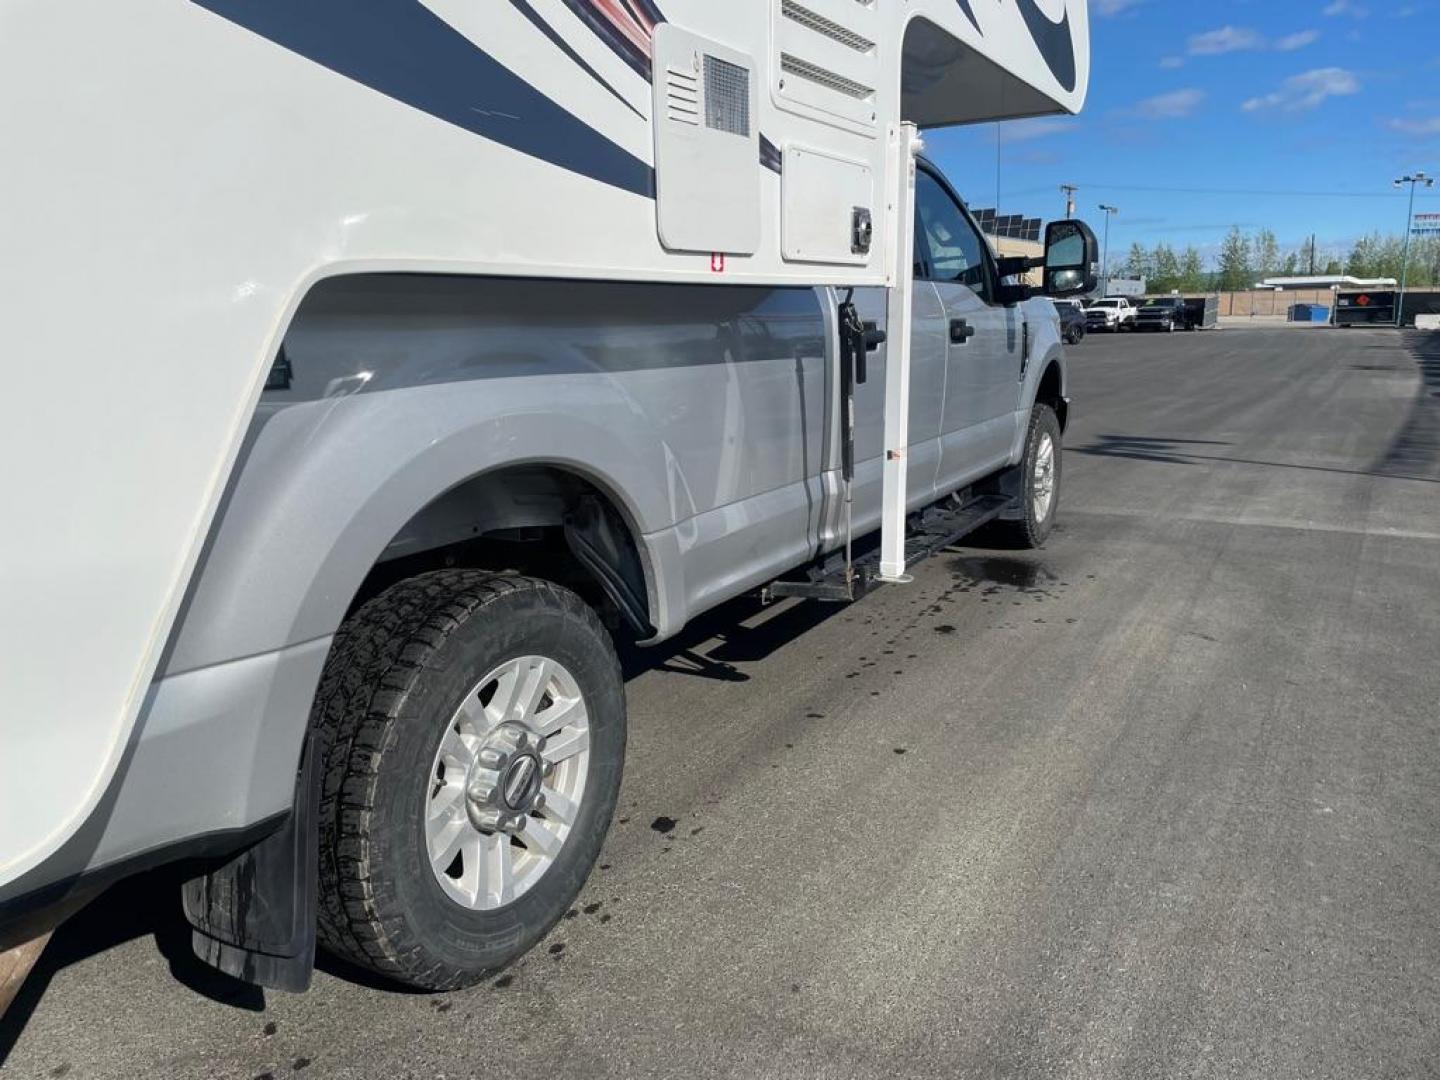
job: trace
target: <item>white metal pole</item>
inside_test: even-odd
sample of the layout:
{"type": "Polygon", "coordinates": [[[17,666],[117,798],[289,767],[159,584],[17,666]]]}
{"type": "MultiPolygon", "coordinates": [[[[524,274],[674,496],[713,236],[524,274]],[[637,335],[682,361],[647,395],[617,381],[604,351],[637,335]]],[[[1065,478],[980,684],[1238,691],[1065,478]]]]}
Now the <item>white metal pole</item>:
{"type": "Polygon", "coordinates": [[[1108,265],[1108,238],[1110,219],[1110,213],[1106,210],[1105,217],[1105,230],[1102,261],[1102,279],[1105,283],[1103,287],[1103,294],[1108,294],[1109,290],[1108,265]]]}
{"type": "Polygon", "coordinates": [[[1415,189],[1419,178],[1413,176],[1405,178],[1409,181],[1409,198],[1402,247],[1402,261],[1399,294],[1396,305],[1395,318],[1395,327],[1400,328],[1403,324],[1403,308],[1408,279],[1408,258],[1411,230],[1413,225],[1415,189]]]}
{"type": "Polygon", "coordinates": [[[891,194],[888,200],[892,223],[888,281],[886,366],[884,404],[884,438],[885,458],[883,463],[880,579],[893,582],[910,581],[905,572],[905,524],[907,505],[907,469],[916,171],[916,155],[924,148],[916,126],[908,122],[892,127],[889,136],[891,194]]]}
{"type": "Polygon", "coordinates": [[[1435,178],[1428,176],[1424,171],[1417,171],[1412,175],[1408,175],[1394,181],[1395,188],[1408,183],[1410,188],[1403,244],[1399,295],[1396,303],[1395,320],[1395,327],[1400,328],[1403,323],[1403,308],[1408,279],[1408,259],[1411,233],[1413,228],[1415,191],[1417,184],[1430,188],[1434,186],[1435,178]]]}

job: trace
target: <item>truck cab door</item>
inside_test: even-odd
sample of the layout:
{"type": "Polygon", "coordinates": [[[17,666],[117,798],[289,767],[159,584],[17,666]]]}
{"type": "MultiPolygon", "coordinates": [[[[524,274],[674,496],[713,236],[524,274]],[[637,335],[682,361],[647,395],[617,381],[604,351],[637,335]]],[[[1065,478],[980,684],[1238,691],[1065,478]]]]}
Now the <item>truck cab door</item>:
{"type": "MultiPolygon", "coordinates": [[[[944,310],[931,283],[917,280],[912,289],[911,383],[908,434],[907,503],[912,509],[933,500],[940,457],[940,431],[946,358],[944,310]]],[[[865,381],[855,387],[855,438],[854,531],[859,536],[880,525],[884,452],[884,417],[886,370],[889,358],[889,344],[882,344],[867,356],[865,381]]],[[[883,288],[856,288],[853,298],[860,318],[883,329],[887,327],[887,297],[883,288]]],[[[832,498],[821,525],[822,547],[829,548],[842,537],[840,507],[832,498]]],[[[837,410],[844,407],[837,393],[833,403],[837,410]]],[[[832,459],[831,468],[838,468],[838,456],[832,459]]]]}
{"type": "Polygon", "coordinates": [[[1013,444],[1020,387],[1020,368],[1023,331],[1018,310],[995,305],[995,270],[987,242],[957,197],[937,174],[923,167],[917,172],[916,211],[917,276],[933,283],[944,309],[946,351],[941,422],[940,464],[937,487],[942,493],[988,473],[1006,463],[1013,444]]]}

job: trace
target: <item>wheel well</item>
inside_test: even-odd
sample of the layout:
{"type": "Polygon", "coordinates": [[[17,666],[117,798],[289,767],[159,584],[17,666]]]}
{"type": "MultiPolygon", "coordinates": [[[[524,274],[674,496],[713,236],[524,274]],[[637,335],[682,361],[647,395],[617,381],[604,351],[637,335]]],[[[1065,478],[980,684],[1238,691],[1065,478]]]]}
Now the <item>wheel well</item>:
{"type": "Polygon", "coordinates": [[[1052,360],[1041,379],[1036,394],[1036,401],[1048,405],[1056,414],[1062,433],[1067,425],[1068,406],[1064,398],[1060,365],[1052,360]]]}
{"type": "Polygon", "coordinates": [[[589,479],[556,465],[515,466],[476,475],[436,497],[402,527],[380,555],[351,602],[347,615],[398,581],[436,569],[456,567],[511,571],[548,580],[572,589],[601,614],[613,631],[624,625],[641,638],[652,636],[645,571],[635,533],[613,499],[589,479]]]}

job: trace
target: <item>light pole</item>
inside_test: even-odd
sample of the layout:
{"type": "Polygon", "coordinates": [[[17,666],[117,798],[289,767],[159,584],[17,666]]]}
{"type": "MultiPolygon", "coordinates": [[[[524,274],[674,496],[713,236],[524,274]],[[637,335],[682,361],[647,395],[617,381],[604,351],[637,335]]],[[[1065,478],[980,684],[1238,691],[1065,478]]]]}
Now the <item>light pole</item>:
{"type": "Polygon", "coordinates": [[[1416,184],[1429,188],[1434,186],[1435,180],[1424,172],[1418,170],[1413,174],[1404,176],[1394,181],[1393,186],[1397,188],[1409,184],[1409,199],[1403,239],[1400,290],[1396,305],[1395,326],[1400,329],[1403,319],[1403,306],[1408,277],[1408,251],[1414,214],[1413,210],[1416,184]]]}
{"type": "Polygon", "coordinates": [[[1074,218],[1075,212],[1075,201],[1074,197],[1078,189],[1075,185],[1069,184],[1061,184],[1060,189],[1066,200],[1066,219],[1074,218]]]}
{"type": "Polygon", "coordinates": [[[1111,216],[1119,212],[1118,208],[1105,204],[1099,204],[1099,208],[1105,213],[1104,241],[1102,259],[1102,280],[1104,284],[1104,293],[1109,293],[1108,260],[1108,238],[1111,216]]]}

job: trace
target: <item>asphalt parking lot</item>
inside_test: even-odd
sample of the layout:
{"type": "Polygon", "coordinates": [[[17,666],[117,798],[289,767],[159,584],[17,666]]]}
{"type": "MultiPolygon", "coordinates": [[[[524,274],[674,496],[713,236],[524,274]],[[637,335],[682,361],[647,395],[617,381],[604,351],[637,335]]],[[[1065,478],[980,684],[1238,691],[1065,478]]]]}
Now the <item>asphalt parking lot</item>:
{"type": "Polygon", "coordinates": [[[866,1077],[1408,1077],[1440,1074],[1440,338],[1370,330],[1225,330],[1194,335],[1091,337],[1072,351],[1072,406],[1059,531],[1042,553],[967,546],[920,566],[913,586],[880,591],[848,610],[736,602],[660,652],[631,659],[631,752],[618,820],[580,905],[533,954],[485,987],[435,998],[395,992],[327,960],[308,995],[260,994],[192,961],[174,882],[158,874],[121,887],[60,932],[0,1033],[9,1077],[866,1077]]]}

